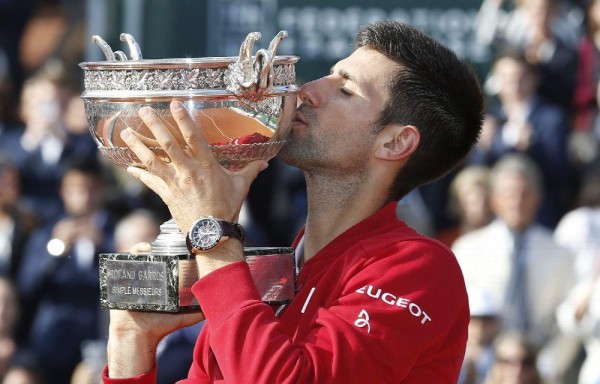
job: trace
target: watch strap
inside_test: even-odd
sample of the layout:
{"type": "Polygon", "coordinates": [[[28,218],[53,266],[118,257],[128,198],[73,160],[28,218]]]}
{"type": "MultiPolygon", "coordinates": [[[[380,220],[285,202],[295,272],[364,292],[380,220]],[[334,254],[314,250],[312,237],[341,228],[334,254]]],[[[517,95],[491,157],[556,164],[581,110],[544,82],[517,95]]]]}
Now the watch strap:
{"type": "Polygon", "coordinates": [[[245,238],[245,233],[243,227],[237,223],[233,223],[222,220],[217,220],[221,226],[223,232],[222,236],[230,238],[234,238],[239,240],[243,242],[245,238]]]}

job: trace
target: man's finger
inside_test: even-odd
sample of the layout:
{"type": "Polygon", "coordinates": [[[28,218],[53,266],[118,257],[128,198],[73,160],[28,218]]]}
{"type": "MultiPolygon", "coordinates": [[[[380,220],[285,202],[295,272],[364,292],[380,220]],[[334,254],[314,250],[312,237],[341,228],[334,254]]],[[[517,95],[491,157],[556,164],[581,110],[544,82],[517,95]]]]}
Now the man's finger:
{"type": "Polygon", "coordinates": [[[134,177],[139,180],[149,188],[159,195],[164,202],[166,198],[163,194],[163,192],[167,191],[166,183],[163,179],[158,176],[154,175],[147,171],[143,169],[131,166],[127,168],[127,172],[134,177]]]}
{"type": "Polygon", "coordinates": [[[130,253],[135,254],[148,253],[151,251],[151,247],[150,243],[145,242],[141,242],[136,244],[135,244],[131,247],[130,252],[130,253]]]}
{"type": "Polygon", "coordinates": [[[205,159],[210,162],[214,162],[216,161],[200,129],[191,117],[188,112],[180,101],[172,101],[170,105],[172,115],[177,123],[184,139],[188,147],[198,160],[202,160],[205,159]]]}
{"type": "Polygon", "coordinates": [[[149,107],[147,106],[139,109],[139,116],[150,130],[160,146],[174,163],[181,162],[185,157],[183,149],[175,137],[178,136],[182,139],[177,127],[167,127],[165,122],[159,118],[159,116],[149,107]]]}
{"type": "Polygon", "coordinates": [[[237,175],[242,177],[249,188],[250,184],[255,180],[259,173],[268,167],[268,162],[264,160],[257,160],[249,163],[240,170],[234,173],[237,175]]]}
{"type": "Polygon", "coordinates": [[[138,158],[144,168],[151,171],[156,174],[163,173],[166,169],[164,163],[157,158],[156,154],[145,145],[136,135],[132,134],[131,128],[127,128],[121,132],[121,138],[124,140],[126,144],[138,158]]]}

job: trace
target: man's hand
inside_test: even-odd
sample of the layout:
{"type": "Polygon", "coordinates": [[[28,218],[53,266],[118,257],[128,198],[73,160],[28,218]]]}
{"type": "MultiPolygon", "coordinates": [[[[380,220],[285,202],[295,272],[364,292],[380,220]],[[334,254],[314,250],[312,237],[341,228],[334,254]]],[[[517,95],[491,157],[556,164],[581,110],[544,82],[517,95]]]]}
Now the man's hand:
{"type": "Polygon", "coordinates": [[[221,167],[214,157],[199,128],[179,101],[173,101],[170,106],[172,115],[178,126],[179,132],[171,131],[150,107],[141,108],[138,113],[170,160],[164,161],[151,151],[145,143],[128,128],[121,133],[122,138],[140,160],[144,168],[129,167],[128,172],[141,181],[159,195],[166,204],[182,232],[186,233],[194,222],[202,216],[212,216],[229,221],[236,221],[251,184],[259,172],[267,167],[267,161],[254,161],[240,171],[231,172],[221,167]]]}
{"type": "MultiPolygon", "coordinates": [[[[166,161],[159,157],[129,128],[120,133],[122,138],[140,160],[144,168],[129,167],[128,172],[141,181],[159,195],[166,204],[182,232],[186,233],[194,222],[202,216],[211,216],[232,222],[236,221],[251,184],[259,172],[267,167],[267,161],[252,162],[240,171],[230,172],[220,166],[214,157],[200,130],[179,101],[173,101],[170,106],[172,115],[180,131],[167,128],[164,122],[148,107],[141,108],[138,113],[168,157],[166,161]]],[[[108,354],[109,376],[115,378],[138,376],[151,370],[154,365],[157,346],[161,339],[172,331],[190,325],[203,319],[203,314],[174,314],[112,310],[109,332],[108,354]]],[[[239,243],[228,241],[207,255],[204,263],[199,263],[200,276],[242,258],[242,247],[239,243]]],[[[147,251],[147,246],[137,245],[132,251],[147,251]]]]}
{"type": "MultiPolygon", "coordinates": [[[[153,367],[155,363],[157,346],[162,338],[174,331],[194,324],[204,320],[204,315],[200,312],[176,313],[145,312],[121,310],[110,310],[109,338],[108,343],[108,359],[109,377],[114,378],[124,378],[136,376],[149,372],[153,367]]],[[[140,243],[133,246],[131,253],[141,253],[150,251],[150,243],[140,243]]]]}
{"type": "Polygon", "coordinates": [[[161,339],[173,331],[189,326],[204,320],[204,316],[201,312],[183,313],[142,312],[123,310],[110,310],[110,317],[109,336],[107,349],[108,353],[108,362],[109,378],[125,378],[137,376],[151,371],[155,364],[157,347],[161,339]]]}
{"type": "Polygon", "coordinates": [[[79,239],[88,239],[97,247],[103,242],[103,235],[99,228],[93,222],[90,217],[76,218],[70,217],[60,220],[54,227],[52,231],[52,238],[59,239],[65,244],[66,250],[69,250],[79,239]]]}

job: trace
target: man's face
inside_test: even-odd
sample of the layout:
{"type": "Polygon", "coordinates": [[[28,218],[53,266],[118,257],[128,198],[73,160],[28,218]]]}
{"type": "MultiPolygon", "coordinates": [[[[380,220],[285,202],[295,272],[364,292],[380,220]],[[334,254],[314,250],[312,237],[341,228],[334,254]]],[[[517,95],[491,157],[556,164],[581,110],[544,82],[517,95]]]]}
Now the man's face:
{"type": "Polygon", "coordinates": [[[494,74],[497,78],[500,85],[500,98],[505,102],[527,100],[534,94],[537,86],[537,81],[535,75],[527,70],[527,67],[513,58],[506,57],[499,60],[495,65],[493,70],[494,74]]]}
{"type": "Polygon", "coordinates": [[[61,182],[61,194],[66,212],[75,217],[88,215],[94,211],[99,205],[101,197],[101,185],[94,176],[75,170],[71,170],[66,173],[61,182]]]}
{"type": "Polygon", "coordinates": [[[496,359],[496,370],[498,382],[509,384],[526,384],[538,382],[536,373],[535,358],[529,355],[523,346],[514,341],[504,341],[498,348],[496,359]]]}
{"type": "Polygon", "coordinates": [[[490,315],[488,316],[471,316],[468,328],[468,339],[470,343],[481,346],[491,346],[494,340],[500,332],[500,321],[498,316],[490,315]]]}
{"type": "Polygon", "coordinates": [[[469,225],[476,226],[483,226],[488,222],[491,215],[489,208],[488,197],[489,194],[487,186],[482,183],[468,183],[457,188],[457,194],[460,214],[463,221],[469,225]]]}
{"type": "Polygon", "coordinates": [[[541,198],[539,193],[532,182],[519,172],[509,171],[503,171],[497,178],[497,180],[492,187],[491,196],[491,205],[495,215],[505,222],[510,229],[520,231],[524,230],[534,222],[541,198]]]}
{"type": "Polygon", "coordinates": [[[362,47],[356,50],[352,55],[336,64],[329,75],[306,84],[302,87],[299,96],[298,112],[292,124],[289,141],[279,154],[283,160],[304,170],[327,169],[337,173],[351,173],[364,168],[371,156],[375,135],[373,124],[383,109],[388,99],[387,85],[399,66],[391,60],[374,50],[362,47]]]}
{"type": "Polygon", "coordinates": [[[26,86],[23,92],[21,108],[21,117],[26,122],[28,129],[38,130],[42,131],[34,133],[45,133],[45,130],[55,125],[61,116],[62,112],[62,94],[60,89],[55,85],[48,81],[42,81],[26,86]]]}

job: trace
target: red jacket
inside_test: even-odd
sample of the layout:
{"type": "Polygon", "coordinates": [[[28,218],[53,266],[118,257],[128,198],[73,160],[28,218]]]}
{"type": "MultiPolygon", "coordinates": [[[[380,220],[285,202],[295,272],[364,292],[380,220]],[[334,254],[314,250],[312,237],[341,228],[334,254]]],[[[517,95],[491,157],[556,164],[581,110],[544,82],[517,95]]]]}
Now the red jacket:
{"type": "MultiPolygon", "coordinates": [[[[199,280],[193,287],[207,320],[198,340],[188,378],[179,383],[278,383],[455,383],[464,357],[469,316],[466,291],[461,271],[451,251],[439,242],[420,235],[396,218],[396,203],[390,203],[372,216],[343,233],[306,262],[298,278],[298,294],[278,318],[272,308],[261,302],[246,263],[239,262],[220,269],[199,280]]],[[[104,383],[153,383],[155,372],[125,380],[108,380],[105,369],[104,383]]]]}

